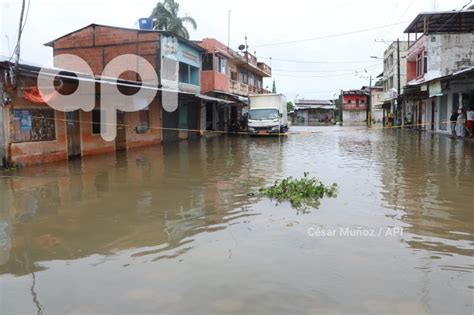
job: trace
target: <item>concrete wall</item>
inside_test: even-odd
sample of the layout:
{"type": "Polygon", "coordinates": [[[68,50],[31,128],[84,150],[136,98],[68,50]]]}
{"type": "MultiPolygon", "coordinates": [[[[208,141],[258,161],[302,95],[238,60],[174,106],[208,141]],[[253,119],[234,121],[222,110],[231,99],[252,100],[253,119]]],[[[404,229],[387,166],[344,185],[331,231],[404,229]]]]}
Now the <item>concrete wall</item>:
{"type": "MultiPolygon", "coordinates": [[[[10,147],[11,153],[11,159],[13,163],[21,165],[31,165],[52,162],[67,159],[67,141],[66,132],[65,113],[55,111],[55,125],[56,139],[51,141],[11,143],[10,147]]],[[[45,105],[40,105],[31,103],[21,97],[14,95],[12,103],[15,109],[26,109],[49,108],[45,105]]],[[[6,121],[12,121],[11,113],[11,104],[8,107],[7,115],[5,118],[6,121]]]]}
{"type": "MultiPolygon", "coordinates": [[[[384,88],[384,92],[386,92],[393,88],[397,89],[398,85],[398,66],[397,61],[398,55],[397,42],[395,41],[385,50],[384,55],[384,69],[383,74],[384,88]]],[[[400,85],[402,89],[406,85],[407,81],[407,65],[406,58],[408,47],[408,41],[400,41],[400,85]]]]}
{"type": "MultiPolygon", "coordinates": [[[[3,159],[5,155],[5,146],[6,142],[5,135],[4,112],[3,93],[3,85],[0,81],[0,167],[3,166],[3,159]]],[[[3,73],[4,72],[0,71],[0,76],[1,74],[3,78],[3,73]]]]}
{"type": "Polygon", "coordinates": [[[150,125],[150,129],[144,133],[137,133],[136,128],[139,124],[139,112],[126,113],[126,123],[129,127],[127,129],[127,145],[128,149],[146,146],[156,144],[161,142],[162,138],[162,128],[161,130],[162,122],[162,110],[161,105],[157,97],[150,105],[149,108],[150,125]]]}
{"type": "Polygon", "coordinates": [[[427,36],[425,54],[428,58],[428,72],[425,77],[432,75],[446,76],[460,70],[465,66],[472,66],[474,63],[474,34],[436,34],[427,36]]]}

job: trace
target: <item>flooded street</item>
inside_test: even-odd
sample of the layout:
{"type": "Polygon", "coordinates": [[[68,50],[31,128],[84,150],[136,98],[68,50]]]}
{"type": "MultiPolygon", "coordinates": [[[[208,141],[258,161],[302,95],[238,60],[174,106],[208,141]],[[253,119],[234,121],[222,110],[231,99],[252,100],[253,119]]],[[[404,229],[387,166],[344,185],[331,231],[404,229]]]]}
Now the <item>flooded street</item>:
{"type": "Polygon", "coordinates": [[[61,163],[56,163],[0,173],[0,314],[338,314],[359,313],[382,314],[472,314],[474,293],[474,144],[427,133],[397,130],[384,131],[345,127],[294,127],[287,138],[214,137],[61,163]],[[268,199],[250,195],[263,184],[289,176],[301,177],[305,171],[327,184],[338,183],[338,198],[323,198],[319,207],[304,215],[285,203],[278,205],[268,199]],[[358,231],[374,231],[373,235],[349,234],[358,231]],[[321,235],[330,231],[336,235],[321,235]]]}

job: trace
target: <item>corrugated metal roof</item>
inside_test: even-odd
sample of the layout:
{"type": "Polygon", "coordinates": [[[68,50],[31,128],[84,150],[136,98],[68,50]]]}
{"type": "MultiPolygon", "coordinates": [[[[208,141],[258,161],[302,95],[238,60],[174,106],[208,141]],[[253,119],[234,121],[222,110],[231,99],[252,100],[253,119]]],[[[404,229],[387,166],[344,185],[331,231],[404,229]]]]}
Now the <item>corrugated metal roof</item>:
{"type": "Polygon", "coordinates": [[[474,10],[467,10],[463,11],[453,11],[431,12],[423,12],[418,14],[417,16],[409,25],[405,30],[404,33],[420,33],[424,32],[424,24],[425,18],[428,23],[427,33],[447,32],[450,33],[467,33],[474,32],[474,10]]]}

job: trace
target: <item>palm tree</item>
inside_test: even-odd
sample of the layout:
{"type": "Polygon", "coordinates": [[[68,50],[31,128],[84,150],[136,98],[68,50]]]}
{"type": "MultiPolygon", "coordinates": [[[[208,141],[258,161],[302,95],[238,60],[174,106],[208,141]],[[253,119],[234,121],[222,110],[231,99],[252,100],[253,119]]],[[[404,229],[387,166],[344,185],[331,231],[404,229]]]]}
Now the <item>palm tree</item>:
{"type": "Polygon", "coordinates": [[[153,28],[156,30],[166,30],[174,33],[187,39],[189,39],[189,33],[187,29],[184,24],[189,22],[195,31],[197,28],[197,24],[195,20],[191,17],[187,16],[183,17],[178,17],[179,8],[179,4],[172,0],[163,0],[163,2],[159,2],[153,10],[150,16],[153,20],[153,28]]]}

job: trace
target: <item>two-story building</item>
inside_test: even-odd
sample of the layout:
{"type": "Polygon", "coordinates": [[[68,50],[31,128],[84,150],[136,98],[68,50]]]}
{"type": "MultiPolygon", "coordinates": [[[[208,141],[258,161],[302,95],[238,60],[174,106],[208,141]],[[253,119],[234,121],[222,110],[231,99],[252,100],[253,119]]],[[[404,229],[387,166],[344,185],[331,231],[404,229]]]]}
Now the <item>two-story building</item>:
{"type": "Polygon", "coordinates": [[[248,96],[256,94],[270,93],[271,92],[263,88],[263,78],[267,77],[271,77],[271,68],[263,62],[258,62],[256,57],[248,52],[243,52],[239,53],[231,49],[224,44],[213,38],[205,38],[197,43],[207,51],[203,55],[201,93],[231,102],[231,104],[220,104],[217,102],[208,102],[206,106],[206,130],[236,131],[243,128],[242,115],[246,108],[248,101],[248,96]]]}
{"type": "Polygon", "coordinates": [[[361,89],[359,90],[354,90],[342,91],[340,97],[342,108],[342,120],[345,125],[365,125],[367,121],[367,111],[368,101],[370,94],[367,89],[361,89]]]}
{"type": "Polygon", "coordinates": [[[474,111],[474,6],[462,11],[432,12],[420,13],[409,25],[404,32],[408,34],[409,44],[407,56],[407,85],[404,90],[405,112],[410,114],[413,118],[413,122],[421,129],[448,134],[452,132],[449,122],[449,118],[452,112],[461,108],[474,111]]]}
{"type": "Polygon", "coordinates": [[[399,101],[399,95],[403,94],[403,87],[407,84],[406,71],[406,58],[408,47],[408,41],[393,41],[390,45],[384,52],[383,63],[384,63],[383,76],[383,93],[380,100],[383,102],[382,121],[389,113],[393,113],[394,123],[397,124],[401,124],[402,116],[401,104],[399,101]]]}
{"type": "Polygon", "coordinates": [[[231,103],[224,100],[200,94],[201,70],[203,47],[170,32],[116,27],[92,24],[67,34],[46,44],[52,48],[55,57],[54,68],[47,69],[55,78],[55,87],[48,96],[39,93],[37,85],[40,72],[43,68],[22,63],[17,67],[7,60],[0,64],[1,88],[7,96],[2,99],[2,144],[0,152],[9,163],[27,165],[67,159],[69,157],[84,156],[123,150],[170,141],[191,138],[203,133],[205,122],[205,102],[231,103]],[[105,86],[111,86],[133,99],[132,107],[140,110],[117,111],[116,123],[110,126],[101,120],[102,100],[108,98],[105,86]],[[92,107],[85,109],[85,104],[76,104],[82,109],[62,111],[51,107],[47,99],[73,93],[79,84],[90,84],[87,94],[81,94],[85,102],[92,103],[92,107]],[[127,55],[136,56],[125,63],[128,70],[114,78],[102,74],[115,58],[127,55]],[[147,104],[137,93],[139,88],[156,92],[154,98],[147,104]],[[105,124],[107,128],[116,128],[114,140],[104,140],[101,129],[105,124]],[[72,55],[82,59],[88,71],[76,71],[81,62],[60,56],[72,55]],[[148,77],[157,77],[158,83],[152,86],[146,84],[148,77]],[[147,73],[140,60],[145,60],[151,67],[147,73]]]}
{"type": "Polygon", "coordinates": [[[384,120],[384,104],[383,100],[384,98],[383,85],[383,81],[379,79],[370,89],[370,102],[371,116],[372,122],[377,123],[382,123],[384,120]]]}

